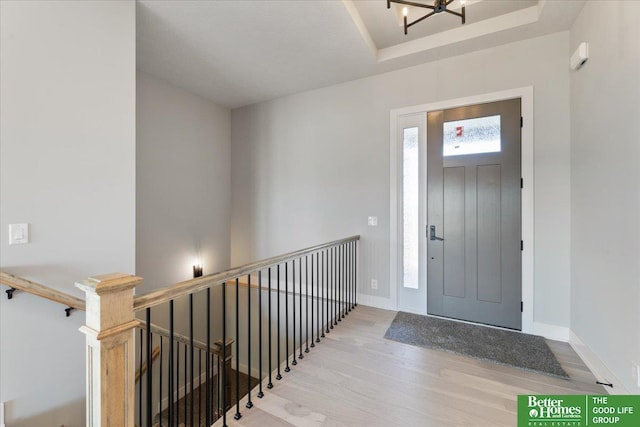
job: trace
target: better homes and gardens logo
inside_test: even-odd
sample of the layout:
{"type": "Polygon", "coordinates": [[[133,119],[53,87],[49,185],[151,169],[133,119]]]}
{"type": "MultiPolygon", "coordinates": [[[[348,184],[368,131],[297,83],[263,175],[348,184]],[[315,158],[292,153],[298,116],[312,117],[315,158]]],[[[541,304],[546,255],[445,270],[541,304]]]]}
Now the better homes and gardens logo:
{"type": "Polygon", "coordinates": [[[536,421],[565,421],[569,423],[582,420],[583,409],[579,402],[576,402],[575,399],[568,399],[569,403],[563,398],[528,396],[527,403],[529,410],[529,419],[536,421]]]}
{"type": "Polygon", "coordinates": [[[519,395],[518,400],[518,427],[576,427],[599,426],[634,427],[640,427],[640,396],[626,395],[597,396],[593,395],[519,395]]]}

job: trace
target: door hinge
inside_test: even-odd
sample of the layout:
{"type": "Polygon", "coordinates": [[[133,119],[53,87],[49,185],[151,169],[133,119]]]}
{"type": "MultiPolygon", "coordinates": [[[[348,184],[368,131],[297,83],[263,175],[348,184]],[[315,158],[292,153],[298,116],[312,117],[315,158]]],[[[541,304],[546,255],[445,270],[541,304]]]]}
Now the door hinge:
{"type": "Polygon", "coordinates": [[[521,312],[523,312],[523,301],[521,301],[521,312]]]}
{"type": "Polygon", "coordinates": [[[521,190],[523,187],[523,178],[521,178],[521,190]]]}
{"type": "Polygon", "coordinates": [[[521,115],[521,118],[520,123],[522,129],[523,126],[523,118],[521,115]]]}
{"type": "Polygon", "coordinates": [[[523,251],[523,245],[524,247],[523,243],[523,240],[521,240],[521,251],[523,251]]]}

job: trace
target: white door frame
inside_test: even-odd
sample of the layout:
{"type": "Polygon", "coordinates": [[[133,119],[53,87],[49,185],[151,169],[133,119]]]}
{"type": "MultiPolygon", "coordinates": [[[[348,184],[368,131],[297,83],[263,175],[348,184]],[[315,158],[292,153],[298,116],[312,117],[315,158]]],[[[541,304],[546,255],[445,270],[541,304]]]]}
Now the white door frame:
{"type": "MultiPolygon", "coordinates": [[[[522,322],[522,333],[534,333],[534,188],[534,90],[533,86],[519,88],[413,106],[394,109],[390,110],[390,277],[391,307],[398,310],[398,288],[400,284],[398,280],[399,265],[398,258],[398,234],[399,230],[398,207],[399,200],[398,187],[398,165],[399,145],[397,128],[399,116],[439,110],[516,98],[521,98],[521,112],[523,119],[521,161],[521,172],[524,183],[521,195],[522,229],[522,238],[524,242],[524,248],[521,254],[522,258],[522,299],[523,303],[522,322]]],[[[426,287],[426,282],[419,285],[426,287]]],[[[420,261],[425,262],[426,258],[420,261]]]]}

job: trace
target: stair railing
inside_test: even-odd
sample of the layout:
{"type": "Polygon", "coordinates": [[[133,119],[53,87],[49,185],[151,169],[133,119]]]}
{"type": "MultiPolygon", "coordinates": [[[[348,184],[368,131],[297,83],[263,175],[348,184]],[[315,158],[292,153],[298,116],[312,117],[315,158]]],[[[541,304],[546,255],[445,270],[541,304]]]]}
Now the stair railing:
{"type": "MultiPolygon", "coordinates": [[[[219,418],[220,425],[227,426],[227,413],[237,420],[242,417],[241,403],[247,410],[254,406],[254,397],[261,398],[290,372],[356,306],[357,258],[358,236],[353,236],[237,267],[221,272],[184,281],[134,298],[134,310],[144,312],[144,323],[168,323],[167,333],[175,338],[178,328],[185,338],[173,353],[169,350],[167,362],[146,378],[146,384],[136,390],[137,422],[142,426],[212,425],[219,418]],[[202,362],[199,351],[211,349],[214,343],[228,342],[228,346],[220,347],[220,359],[230,361],[227,369],[220,369],[207,359],[202,362]],[[162,406],[157,403],[163,395],[173,397],[168,405],[162,406]]],[[[152,328],[151,339],[148,333],[141,337],[143,358],[150,359],[153,347],[159,345],[152,328]]]]}
{"type": "Polygon", "coordinates": [[[139,368],[136,374],[136,425],[141,426],[149,424],[145,421],[151,417],[151,426],[165,426],[177,423],[185,425],[202,425],[207,415],[198,409],[206,402],[211,401],[211,416],[214,420],[220,417],[224,392],[226,402],[230,401],[231,385],[228,380],[231,376],[232,345],[235,340],[227,338],[226,354],[223,355],[222,340],[218,340],[208,347],[206,343],[161,327],[152,323],[149,327],[145,321],[139,320],[138,328],[136,364],[139,368]],[[148,352],[151,347],[151,365],[155,366],[151,371],[147,371],[149,357],[148,352]],[[189,361],[192,351],[193,355],[193,373],[189,361]],[[226,383],[221,382],[222,369],[225,373],[226,383]],[[175,359],[167,357],[169,352],[173,352],[175,359]],[[193,415],[189,419],[190,411],[194,407],[193,415]],[[153,407],[154,393],[157,406],[153,407]],[[203,366],[210,367],[205,373],[203,366]],[[152,388],[150,393],[148,387],[150,382],[152,388]],[[172,367],[168,369],[168,363],[172,363],[172,367]],[[189,371],[193,375],[189,381],[189,371]],[[159,362],[154,365],[154,358],[159,362]],[[143,381],[137,381],[143,376],[143,381]],[[209,401],[206,396],[212,396],[209,401]],[[170,381],[168,375],[172,376],[170,381]]]}
{"type": "Polygon", "coordinates": [[[86,335],[87,377],[87,426],[148,426],[211,425],[219,418],[219,425],[227,426],[227,412],[232,409],[234,419],[241,419],[241,393],[243,406],[249,410],[254,404],[251,395],[261,398],[271,389],[288,373],[357,306],[358,236],[353,236],[178,283],[143,295],[134,296],[134,289],[142,283],[143,278],[120,273],[91,277],[75,285],[86,294],[86,300],[47,292],[30,282],[3,272],[0,276],[1,283],[13,289],[38,289],[33,293],[77,309],[86,309],[86,324],[80,329],[86,335]],[[137,357],[141,380],[136,388],[135,361],[137,357]],[[153,364],[155,347],[160,347],[159,363],[153,364]],[[140,345],[134,346],[136,328],[140,334],[140,345]],[[136,311],[143,311],[143,321],[136,318],[136,311]]]}
{"type": "MultiPolygon", "coordinates": [[[[75,310],[86,311],[86,305],[84,300],[47,286],[9,273],[4,271],[0,271],[0,284],[7,286],[6,294],[8,299],[13,299],[15,291],[21,291],[41,297],[66,306],[65,311],[67,318],[75,310]]],[[[154,347],[151,353],[151,361],[143,361],[144,342],[143,335],[143,329],[146,333],[147,324],[139,320],[136,326],[140,333],[140,338],[136,344],[137,352],[137,368],[135,374],[135,381],[139,391],[138,395],[142,396],[142,386],[144,382],[139,380],[144,378],[151,365],[159,359],[160,363],[160,372],[162,372],[163,356],[163,347],[168,347],[169,331],[155,324],[150,324],[152,335],[161,342],[154,347]]],[[[220,370],[221,364],[221,342],[216,342],[208,351],[212,366],[217,366],[216,372],[220,370]]],[[[189,337],[176,333],[173,337],[174,346],[187,346],[191,344],[189,337]]],[[[205,344],[196,340],[193,344],[199,353],[199,358],[202,359],[202,352],[207,350],[205,344]]],[[[229,354],[227,358],[226,369],[230,370],[231,346],[234,340],[228,339],[229,354]]],[[[231,398],[227,389],[227,400],[231,398]]],[[[143,424],[139,416],[139,425],[143,424]]],[[[161,401],[158,407],[162,407],[161,401]]],[[[218,383],[217,388],[221,388],[218,383]]]]}

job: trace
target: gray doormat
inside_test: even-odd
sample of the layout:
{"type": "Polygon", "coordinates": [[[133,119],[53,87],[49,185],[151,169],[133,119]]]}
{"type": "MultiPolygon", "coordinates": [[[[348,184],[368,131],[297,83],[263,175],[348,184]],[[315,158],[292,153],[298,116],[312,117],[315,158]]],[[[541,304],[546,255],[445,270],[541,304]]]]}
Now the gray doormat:
{"type": "Polygon", "coordinates": [[[395,318],[388,329],[384,337],[397,342],[469,356],[479,359],[519,368],[526,370],[563,378],[569,378],[546,343],[544,338],[502,329],[498,329],[427,316],[398,312],[395,318]]]}

